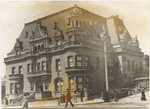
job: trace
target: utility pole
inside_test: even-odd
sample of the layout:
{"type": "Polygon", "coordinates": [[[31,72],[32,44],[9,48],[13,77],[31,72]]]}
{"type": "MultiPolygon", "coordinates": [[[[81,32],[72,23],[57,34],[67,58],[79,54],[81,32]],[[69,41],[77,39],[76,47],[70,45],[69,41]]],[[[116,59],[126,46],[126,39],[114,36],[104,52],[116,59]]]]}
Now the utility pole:
{"type": "Polygon", "coordinates": [[[105,68],[105,77],[106,91],[110,90],[109,89],[108,78],[108,74],[107,61],[107,40],[105,36],[106,31],[105,30],[104,25],[103,28],[103,32],[99,34],[102,36],[104,44],[104,54],[105,68]]]}
{"type": "Polygon", "coordinates": [[[106,91],[110,90],[109,89],[108,82],[108,75],[107,62],[107,45],[105,35],[104,38],[104,52],[105,66],[105,77],[106,87],[106,91]]]}

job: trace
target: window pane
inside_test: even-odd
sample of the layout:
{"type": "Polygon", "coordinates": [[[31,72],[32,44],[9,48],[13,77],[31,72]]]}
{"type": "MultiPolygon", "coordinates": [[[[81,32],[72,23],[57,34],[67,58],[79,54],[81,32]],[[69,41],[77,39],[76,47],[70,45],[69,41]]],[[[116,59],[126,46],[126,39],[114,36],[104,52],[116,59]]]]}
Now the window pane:
{"type": "Polygon", "coordinates": [[[82,66],[82,62],[77,62],[77,66],[82,66]]]}
{"type": "Polygon", "coordinates": [[[12,74],[13,74],[17,73],[15,71],[15,67],[12,67],[12,74]]]}
{"type": "Polygon", "coordinates": [[[81,83],[82,82],[82,78],[78,78],[78,82],[81,83]]]}
{"type": "Polygon", "coordinates": [[[78,61],[83,59],[82,58],[81,56],[77,56],[77,59],[78,61]]]}

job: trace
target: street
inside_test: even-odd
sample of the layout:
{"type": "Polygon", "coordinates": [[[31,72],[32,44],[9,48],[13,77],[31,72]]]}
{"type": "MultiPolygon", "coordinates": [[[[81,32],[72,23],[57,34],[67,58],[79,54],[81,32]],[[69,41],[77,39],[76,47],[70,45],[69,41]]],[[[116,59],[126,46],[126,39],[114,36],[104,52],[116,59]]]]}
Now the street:
{"type": "MultiPolygon", "coordinates": [[[[76,108],[104,108],[102,109],[107,108],[112,108],[110,109],[114,108],[116,109],[118,106],[118,109],[121,107],[127,108],[138,109],[138,108],[141,109],[148,109],[149,105],[149,92],[145,92],[147,100],[148,101],[141,101],[140,99],[141,97],[141,93],[139,93],[135,95],[132,95],[121,99],[120,98],[118,102],[112,101],[107,103],[100,99],[91,100],[86,102],[74,103],[75,106],[73,107],[76,108]]],[[[31,102],[29,104],[29,108],[64,108],[65,106],[65,104],[58,105],[56,100],[52,100],[54,101],[45,101],[39,102],[41,101],[31,102]]],[[[71,108],[71,106],[69,103],[68,108],[71,108]]]]}

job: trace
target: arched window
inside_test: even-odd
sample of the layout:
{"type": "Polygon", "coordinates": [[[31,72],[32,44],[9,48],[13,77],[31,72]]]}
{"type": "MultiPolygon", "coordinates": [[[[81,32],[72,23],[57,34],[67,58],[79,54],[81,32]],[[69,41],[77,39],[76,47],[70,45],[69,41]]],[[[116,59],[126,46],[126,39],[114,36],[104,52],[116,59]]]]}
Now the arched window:
{"type": "Polygon", "coordinates": [[[41,48],[39,44],[38,46],[38,50],[42,49],[41,48]]]}
{"type": "Polygon", "coordinates": [[[44,50],[44,44],[41,45],[41,50],[44,50]]]}
{"type": "Polygon", "coordinates": [[[37,51],[37,46],[34,46],[34,51],[37,51]]]}
{"type": "Polygon", "coordinates": [[[63,82],[61,78],[57,78],[54,80],[55,86],[55,92],[61,92],[63,84],[63,82]]]}

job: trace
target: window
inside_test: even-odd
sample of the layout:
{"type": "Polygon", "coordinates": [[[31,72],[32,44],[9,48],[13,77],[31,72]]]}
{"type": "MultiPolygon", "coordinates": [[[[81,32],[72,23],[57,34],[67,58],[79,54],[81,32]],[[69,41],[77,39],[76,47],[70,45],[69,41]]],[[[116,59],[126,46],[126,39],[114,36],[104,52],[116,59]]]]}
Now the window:
{"type": "Polygon", "coordinates": [[[85,56],[85,66],[89,66],[89,56],[85,56]]]}
{"type": "Polygon", "coordinates": [[[42,44],[41,47],[42,50],[44,50],[44,44],[42,44]]]}
{"type": "Polygon", "coordinates": [[[83,88],[83,78],[81,77],[77,77],[77,89],[78,89],[82,90],[83,88]]]}
{"type": "Polygon", "coordinates": [[[37,51],[37,46],[34,46],[34,51],[37,51]]]}
{"type": "Polygon", "coordinates": [[[16,85],[14,83],[10,83],[10,92],[11,94],[15,94],[15,89],[14,85],[16,85]]]}
{"type": "Polygon", "coordinates": [[[86,77],[86,88],[89,89],[90,85],[90,77],[86,77]]]}
{"type": "Polygon", "coordinates": [[[61,68],[61,63],[60,59],[57,59],[56,62],[56,70],[59,70],[60,72],[61,68]]]}
{"type": "Polygon", "coordinates": [[[39,44],[38,46],[38,50],[41,50],[41,46],[39,44]]]}
{"type": "Polygon", "coordinates": [[[55,81],[55,91],[57,92],[61,92],[63,84],[63,82],[61,78],[57,78],[55,81]]]}
{"type": "Polygon", "coordinates": [[[45,91],[49,91],[48,90],[49,85],[45,83],[45,91]]]}
{"type": "Polygon", "coordinates": [[[73,77],[69,77],[69,86],[70,90],[74,90],[74,78],[73,77]]]}
{"type": "Polygon", "coordinates": [[[30,73],[31,71],[31,64],[27,64],[27,72],[30,73]]]}
{"type": "Polygon", "coordinates": [[[31,91],[34,91],[34,85],[31,85],[30,87],[31,91]]]}
{"type": "Polygon", "coordinates": [[[76,66],[82,66],[82,56],[76,56],[76,66]]]}
{"type": "Polygon", "coordinates": [[[99,59],[100,58],[96,57],[96,68],[99,68],[99,59]]]}
{"type": "Polygon", "coordinates": [[[29,37],[28,36],[28,32],[26,32],[25,38],[29,37]]]}
{"type": "Polygon", "coordinates": [[[45,71],[46,69],[46,62],[44,60],[42,63],[42,71],[45,71]]]}
{"type": "Polygon", "coordinates": [[[37,71],[40,71],[40,63],[37,63],[37,71]]]}
{"type": "Polygon", "coordinates": [[[74,21],[71,22],[72,26],[73,28],[74,26],[74,21]]]}
{"type": "Polygon", "coordinates": [[[134,70],[134,61],[132,59],[132,70],[134,70]]]}
{"type": "Polygon", "coordinates": [[[76,27],[78,27],[78,21],[76,21],[76,27]]]}
{"type": "Polygon", "coordinates": [[[127,60],[128,64],[128,70],[130,70],[130,60],[127,60]]]}
{"type": "Polygon", "coordinates": [[[16,94],[22,93],[21,92],[21,87],[19,83],[17,83],[15,84],[16,94]]]}
{"type": "Polygon", "coordinates": [[[69,56],[68,59],[68,67],[72,67],[73,65],[73,56],[69,56]]]}
{"type": "Polygon", "coordinates": [[[22,70],[22,66],[19,66],[19,74],[23,74],[22,70]]]}
{"type": "Polygon", "coordinates": [[[12,67],[12,74],[15,74],[16,73],[15,68],[16,67],[12,67]]]}

